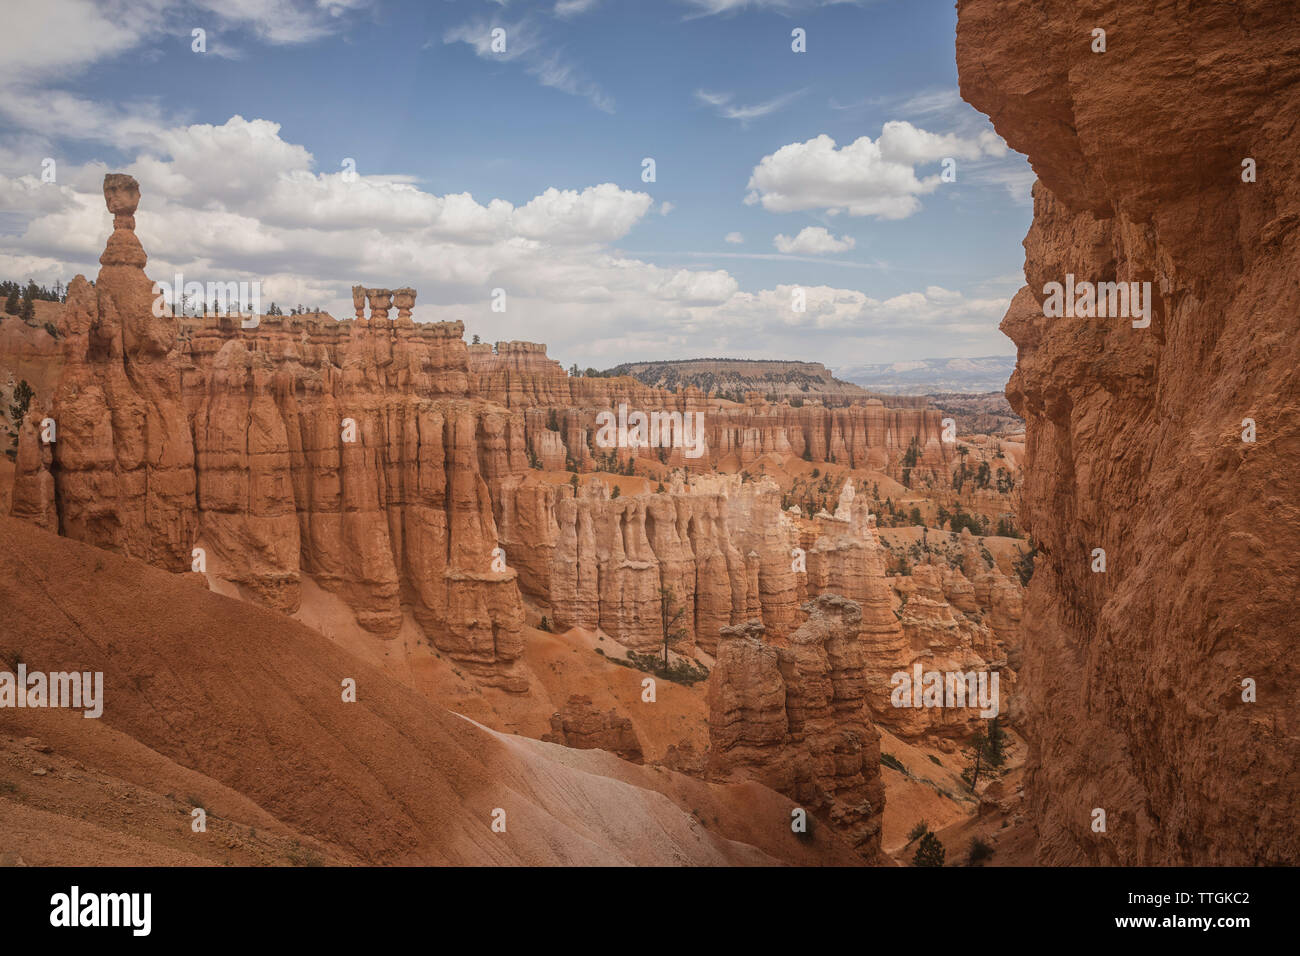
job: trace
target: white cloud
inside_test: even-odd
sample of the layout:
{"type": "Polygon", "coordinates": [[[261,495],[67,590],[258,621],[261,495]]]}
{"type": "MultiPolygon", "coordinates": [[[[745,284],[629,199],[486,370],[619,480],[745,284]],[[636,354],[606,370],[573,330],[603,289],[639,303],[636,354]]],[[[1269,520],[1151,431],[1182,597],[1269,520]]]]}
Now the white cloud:
{"type": "Polygon", "coordinates": [[[579,15],[592,9],[599,0],[557,0],[554,7],[554,12],[557,17],[564,18],[579,15]]]}
{"type": "Polygon", "coordinates": [[[557,50],[548,50],[544,29],[534,20],[528,17],[512,22],[494,18],[480,17],[446,30],[443,35],[444,44],[466,43],[480,59],[504,62],[518,61],[526,72],[544,86],[586,99],[596,108],[609,113],[614,112],[614,102],[597,83],[587,77],[582,70],[567,60],[557,50]],[[493,52],[493,29],[503,29],[505,48],[500,52],[493,52]]]}
{"type": "Polygon", "coordinates": [[[659,211],[661,216],[668,216],[676,207],[675,203],[668,201],[664,201],[661,205],[659,211]]]}
{"type": "Polygon", "coordinates": [[[739,232],[734,231],[728,233],[724,238],[727,243],[736,244],[742,244],[744,241],[743,235],[739,232]]]}
{"type": "Polygon", "coordinates": [[[886,122],[877,141],[865,136],[841,148],[825,133],[805,142],[789,144],[759,160],[748,183],[747,204],[761,203],[768,211],[781,212],[822,209],[832,214],[847,211],[850,215],[894,219],[907,218],[920,208],[919,197],[933,192],[940,184],[940,172],[918,177],[915,167],[949,157],[974,160],[984,156],[1004,156],[1005,144],[989,130],[971,138],[929,132],[900,121],[886,122]]]}
{"type": "MultiPolygon", "coordinates": [[[[164,131],[157,144],[123,168],[142,182],[136,229],[149,256],[149,276],[164,279],[178,272],[195,281],[262,281],[265,304],[320,306],[341,317],[351,316],[350,285],[413,286],[420,292],[415,315],[421,321],[460,319],[483,338],[544,340],[562,361],[603,367],[636,355],[730,353],[760,357],[837,354],[853,348],[874,354],[906,348],[909,337],[932,337],[937,329],[955,343],[988,353],[1005,347],[995,330],[1007,298],[974,299],[936,287],[879,301],[851,288],[809,287],[807,314],[790,313],[790,286],[745,293],[728,270],[663,267],[610,248],[656,208],[651,196],[606,183],[578,189],[548,188],[522,205],[464,194],[432,194],[402,177],[368,175],[363,167],[351,183],[338,171],[315,172],[310,152],[282,138],[278,123],[233,117],[222,125],[198,124],[164,131]],[[498,286],[508,291],[509,312],[492,313],[489,293],[498,286]]],[[[49,283],[81,272],[92,277],[112,224],[101,191],[104,164],[60,165],[58,185],[39,183],[37,170],[19,177],[0,176],[0,207],[17,212],[21,234],[0,236],[0,273],[49,283]]]]}
{"type": "Polygon", "coordinates": [[[804,93],[806,90],[798,90],[757,104],[746,106],[732,105],[733,94],[728,92],[713,92],[700,89],[695,91],[695,97],[701,103],[712,107],[724,118],[737,120],[744,124],[751,120],[763,117],[777,111],[804,93]]]}
{"type": "Polygon", "coordinates": [[[855,245],[855,239],[847,235],[837,239],[825,227],[811,226],[803,229],[792,239],[781,233],[774,237],[774,244],[780,253],[798,255],[820,255],[843,252],[852,249],[855,245]]]}
{"type": "Polygon", "coordinates": [[[682,0],[688,5],[696,9],[696,16],[708,16],[733,13],[751,8],[759,10],[769,9],[784,13],[791,13],[823,6],[859,3],[863,0],[682,0]]]}

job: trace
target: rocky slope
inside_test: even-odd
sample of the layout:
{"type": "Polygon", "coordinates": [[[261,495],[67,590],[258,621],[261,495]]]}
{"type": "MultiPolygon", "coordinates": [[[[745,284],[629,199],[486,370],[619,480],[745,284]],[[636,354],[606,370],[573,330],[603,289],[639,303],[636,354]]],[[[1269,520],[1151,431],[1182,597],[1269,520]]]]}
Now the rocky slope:
{"type": "Polygon", "coordinates": [[[1300,508],[1300,301],[1295,265],[1300,259],[1300,128],[1300,23],[1292,5],[1255,0],[1232,4],[1121,1],[1093,7],[1061,0],[960,0],[957,55],[963,97],[989,115],[1009,146],[1026,154],[1039,177],[1026,249],[1026,280],[1001,326],[1020,350],[1007,397],[1027,423],[1023,521],[1041,548],[1024,611],[1025,730],[1031,742],[1027,787],[1042,863],[1245,864],[1300,862],[1300,833],[1293,823],[1300,782],[1296,703],[1300,508]],[[1136,329],[1128,318],[1044,318],[1045,283],[1064,282],[1068,273],[1078,280],[1151,282],[1151,325],[1136,329]],[[1106,52],[1094,52],[1093,30],[1106,30],[1106,52]],[[1105,573],[1093,571],[1097,547],[1106,551],[1105,573]],[[1255,423],[1255,441],[1242,440],[1247,418],[1255,423]],[[1105,832],[1093,827],[1097,809],[1106,811],[1105,832]]]}
{"type": "Polygon", "coordinates": [[[791,801],[755,783],[709,784],[669,772],[634,766],[615,757],[497,733],[443,709],[284,614],[210,593],[198,575],[177,575],[43,531],[23,521],[0,517],[0,668],[10,670],[19,659],[32,671],[90,670],[103,672],[103,714],[94,720],[68,709],[0,709],[0,861],[44,865],[126,864],[615,865],[853,864],[860,859],[828,828],[797,839],[790,831],[791,801]],[[192,830],[193,808],[205,808],[207,832],[192,830]],[[355,680],[355,702],[343,699],[346,679],[355,680]]]}

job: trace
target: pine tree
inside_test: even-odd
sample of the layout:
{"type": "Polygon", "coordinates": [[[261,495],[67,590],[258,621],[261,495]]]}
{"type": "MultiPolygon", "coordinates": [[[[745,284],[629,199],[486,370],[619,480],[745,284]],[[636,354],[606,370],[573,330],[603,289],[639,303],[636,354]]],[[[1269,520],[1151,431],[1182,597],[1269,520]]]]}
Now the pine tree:
{"type": "Polygon", "coordinates": [[[1000,727],[999,718],[995,716],[990,720],[985,748],[985,756],[989,766],[996,768],[1002,766],[1005,762],[1006,758],[1005,754],[1006,734],[1000,727]]]}
{"type": "Polygon", "coordinates": [[[922,837],[913,859],[913,865],[920,867],[943,867],[946,853],[942,842],[931,832],[926,832],[922,837]]]}
{"type": "Polygon", "coordinates": [[[676,600],[675,592],[671,588],[661,587],[659,591],[661,606],[661,619],[663,639],[663,673],[667,675],[669,668],[669,646],[672,641],[684,639],[687,635],[686,629],[678,626],[681,619],[685,613],[685,607],[681,605],[673,607],[676,600]]]}

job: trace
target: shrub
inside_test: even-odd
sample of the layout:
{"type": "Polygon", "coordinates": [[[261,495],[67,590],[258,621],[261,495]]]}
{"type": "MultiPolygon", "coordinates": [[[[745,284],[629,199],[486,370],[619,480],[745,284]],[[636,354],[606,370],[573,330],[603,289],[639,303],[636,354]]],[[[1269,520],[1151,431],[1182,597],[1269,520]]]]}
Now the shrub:
{"type": "Polygon", "coordinates": [[[922,836],[913,859],[913,865],[920,867],[942,867],[945,861],[946,851],[940,840],[932,832],[928,832],[922,836]]]}
{"type": "Polygon", "coordinates": [[[968,855],[968,865],[973,866],[980,866],[992,857],[994,852],[992,846],[976,836],[971,840],[968,855]]]}

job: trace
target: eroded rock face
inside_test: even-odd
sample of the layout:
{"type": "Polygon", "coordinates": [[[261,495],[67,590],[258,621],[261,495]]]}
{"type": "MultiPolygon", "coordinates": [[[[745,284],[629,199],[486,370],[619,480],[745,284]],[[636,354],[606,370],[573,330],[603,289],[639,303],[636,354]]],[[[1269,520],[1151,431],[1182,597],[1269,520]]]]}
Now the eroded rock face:
{"type": "Polygon", "coordinates": [[[613,753],[623,759],[638,764],[643,763],[643,754],[640,742],[630,720],[620,715],[613,708],[603,714],[594,707],[589,696],[572,695],[563,708],[551,716],[551,733],[543,736],[543,740],[578,749],[600,749],[613,753]]]}
{"type": "Polygon", "coordinates": [[[1300,754],[1296,701],[1300,514],[1300,386],[1300,290],[1294,278],[1300,255],[1300,129],[1300,24],[1291,5],[1263,2],[1194,6],[1121,0],[1091,12],[1067,0],[960,0],[957,52],[963,97],[987,113],[1012,148],[1026,153],[1039,177],[1026,247],[1026,279],[1001,325],[1020,350],[1007,398],[1027,421],[1022,521],[1041,549],[1023,611],[1025,726],[1030,743],[1027,790],[1043,863],[1271,864],[1300,862],[1300,833],[1294,824],[1300,754]],[[1081,280],[1151,282],[1151,325],[1135,329],[1129,318],[1044,318],[1045,283],[1081,280]],[[1107,52],[1092,53],[1090,33],[1107,28],[1107,52]],[[1094,548],[1106,549],[1106,573],[1091,571],[1094,548]],[[1094,807],[1107,810],[1105,833],[1090,827],[1094,807]],[[1243,701],[1243,680],[1256,681],[1256,701],[1243,701]],[[1257,441],[1242,441],[1246,418],[1256,422],[1257,441]],[[1243,182],[1243,161],[1256,164],[1256,182],[1243,182]]]}
{"type": "Polygon", "coordinates": [[[708,774],[717,779],[754,779],[791,797],[841,832],[868,860],[879,858],[884,796],[879,767],[879,737],[866,708],[865,654],[859,636],[862,609],[854,602],[835,595],[824,595],[804,605],[808,618],[782,645],[766,643],[764,628],[755,620],[722,630],[717,661],[708,681],[709,733],[708,774]]]}
{"type": "Polygon", "coordinates": [[[176,341],[176,324],[169,314],[155,316],[153,285],[143,271],[147,258],[133,229],[140,188],[132,177],[110,173],[104,180],[105,202],[115,219],[94,288],[80,275],[69,284],[67,303],[59,324],[63,355],[63,370],[49,409],[29,413],[20,441],[11,513],[96,546],[139,557],[172,571],[189,569],[196,528],[194,452],[182,401],[180,375],[169,355],[176,341]],[[39,423],[47,415],[55,421],[54,442],[41,441],[39,423]]]}
{"type": "Polygon", "coordinates": [[[975,730],[983,729],[993,715],[1005,722],[1014,717],[1011,705],[1018,675],[1007,663],[1007,653],[999,637],[982,619],[974,588],[960,570],[936,564],[917,564],[910,574],[890,579],[903,600],[899,610],[905,645],[899,672],[907,674],[914,686],[918,672],[923,676],[932,673],[975,676],[974,683],[967,681],[966,688],[981,687],[987,692],[983,701],[967,698],[962,706],[953,706],[945,699],[942,706],[915,706],[896,706],[891,698],[889,714],[879,719],[898,735],[906,737],[944,737],[964,743],[975,730]],[[992,680],[997,673],[996,696],[992,680]]]}
{"type": "MultiPolygon", "coordinates": [[[[35,428],[25,429],[15,480],[13,513],[60,529],[64,534],[175,570],[189,570],[194,547],[203,548],[208,571],[242,584],[254,596],[284,611],[297,609],[301,572],[344,596],[363,626],[383,636],[396,632],[406,604],[437,645],[483,682],[522,692],[527,687],[516,662],[522,651],[523,614],[515,571],[492,555],[498,545],[492,491],[526,468],[521,420],[504,408],[470,397],[462,325],[338,322],[326,317],[262,317],[258,329],[242,331],[236,318],[179,319],[154,314],[152,284],[143,271],[145,255],[132,229],[139,193],[135,180],[112,173],[105,179],[105,197],[116,218],[94,289],[80,276],[71,283],[62,325],[64,368],[50,411],[59,432],[56,444],[41,445],[35,428]]],[[[365,290],[381,319],[392,302],[389,290],[365,290]]],[[[399,290],[399,309],[414,302],[409,290],[399,290]]]]}
{"type": "Polygon", "coordinates": [[[671,391],[647,386],[633,377],[570,377],[559,363],[547,357],[545,344],[527,342],[469,345],[469,368],[475,393],[511,408],[527,410],[527,440],[535,455],[546,455],[544,467],[564,467],[584,471],[596,470],[607,457],[624,464],[630,457],[706,473],[716,465],[730,470],[747,467],[764,454],[800,457],[883,470],[898,478],[902,459],[914,439],[921,453],[915,471],[946,475],[954,454],[952,443],[942,443],[941,411],[916,406],[917,399],[899,399],[899,407],[887,407],[875,398],[847,406],[770,404],[754,393],[744,405],[709,398],[693,386],[671,391]],[[681,447],[604,448],[597,445],[597,415],[603,411],[617,412],[621,404],[631,411],[703,414],[704,440],[697,456],[681,447]]]}

